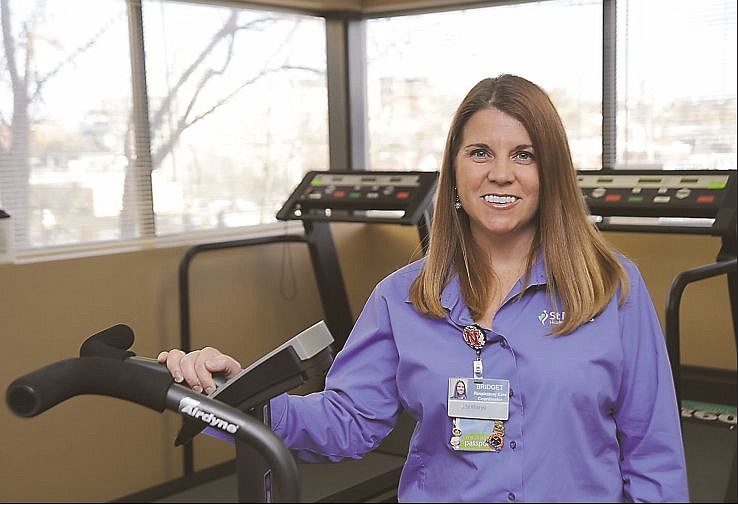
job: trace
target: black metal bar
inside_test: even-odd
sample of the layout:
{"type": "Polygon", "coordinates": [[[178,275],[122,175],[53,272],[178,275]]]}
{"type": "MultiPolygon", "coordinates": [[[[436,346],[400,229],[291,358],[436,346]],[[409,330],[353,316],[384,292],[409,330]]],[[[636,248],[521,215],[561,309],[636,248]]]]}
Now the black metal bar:
{"type": "MultiPolygon", "coordinates": [[[[303,235],[293,235],[287,234],[268,237],[260,237],[249,239],[199,244],[188,249],[179,265],[179,293],[180,315],[180,348],[186,352],[191,351],[191,331],[189,293],[189,269],[192,262],[198,254],[208,251],[281,243],[295,242],[308,243],[308,238],[303,235]]],[[[194,470],[194,452],[192,443],[188,443],[183,446],[183,471],[185,476],[192,474],[194,470]]]]}
{"type": "MultiPolygon", "coordinates": [[[[724,274],[735,274],[738,261],[734,258],[729,260],[717,262],[713,264],[702,266],[681,272],[674,279],[667,295],[665,322],[666,343],[670,361],[678,405],[681,405],[680,370],[680,325],[679,321],[681,298],[686,287],[691,283],[724,274]]],[[[733,322],[735,327],[735,318],[733,322]]]]}
{"type": "MultiPolygon", "coordinates": [[[[274,487],[272,471],[268,463],[260,452],[244,441],[236,440],[236,471],[238,502],[243,503],[270,503],[274,501],[273,491],[274,487]]],[[[254,418],[266,426],[271,426],[271,417],[269,409],[269,401],[259,404],[252,412],[254,418]]]]}
{"type": "Polygon", "coordinates": [[[428,252],[428,251],[432,222],[432,206],[430,206],[424,211],[422,216],[416,225],[418,230],[421,245],[424,257],[428,252]]]}
{"type": "Polygon", "coordinates": [[[280,235],[268,237],[260,237],[249,239],[199,244],[188,249],[180,263],[179,270],[180,326],[180,348],[188,353],[191,349],[191,335],[189,297],[189,267],[195,257],[202,252],[234,248],[289,242],[298,242],[307,243],[307,238],[303,235],[280,235]]]}
{"type": "Polygon", "coordinates": [[[708,235],[715,236],[720,233],[712,227],[662,225],[648,225],[626,224],[612,224],[604,222],[596,223],[597,228],[601,231],[605,232],[621,232],[644,233],[658,233],[700,235],[708,235]]]}
{"type": "Polygon", "coordinates": [[[728,474],[729,475],[724,502],[725,503],[736,503],[738,500],[738,452],[736,452],[733,459],[732,463],[731,468],[728,474]]]}
{"type": "Polygon", "coordinates": [[[617,59],[617,0],[603,0],[602,7],[603,11],[602,38],[603,43],[602,52],[602,166],[605,170],[615,168],[617,156],[616,142],[617,138],[616,120],[617,116],[617,69],[616,65],[617,59]]]}
{"type": "Polygon", "coordinates": [[[310,254],[324,313],[326,323],[335,340],[334,349],[336,353],[343,347],[353,326],[353,318],[348,299],[337,253],[332,236],[329,222],[317,222],[303,221],[307,237],[310,254]]]}
{"type": "MultiPolygon", "coordinates": [[[[298,503],[300,495],[300,481],[296,463],[289,450],[280,439],[259,420],[235,408],[218,401],[193,392],[189,388],[175,383],[170,387],[166,397],[166,406],[171,410],[188,415],[197,415],[196,409],[209,415],[211,420],[210,424],[232,435],[238,440],[254,449],[267,463],[275,475],[271,483],[274,487],[273,502],[298,503]],[[189,407],[190,413],[186,412],[189,407]]],[[[249,470],[238,468],[239,473],[249,470]]],[[[242,497],[239,488],[239,501],[242,497]]]]}

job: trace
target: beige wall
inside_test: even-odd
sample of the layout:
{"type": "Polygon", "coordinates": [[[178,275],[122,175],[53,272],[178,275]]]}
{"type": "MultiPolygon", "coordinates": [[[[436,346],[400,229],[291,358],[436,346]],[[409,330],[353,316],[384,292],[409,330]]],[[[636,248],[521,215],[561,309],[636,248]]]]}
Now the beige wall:
{"type": "MultiPolygon", "coordinates": [[[[136,331],[135,352],[153,357],[159,350],[177,345],[179,335],[177,270],[184,248],[171,248],[87,258],[20,265],[0,265],[0,338],[4,346],[0,359],[0,384],[4,390],[13,378],[48,363],[76,355],[83,338],[118,321],[128,324],[136,331]]],[[[172,413],[160,414],[117,400],[98,397],[82,397],[70,400],[33,419],[16,419],[4,404],[0,410],[2,469],[0,473],[0,502],[64,502],[107,501],[180,476],[181,452],[171,446],[181,421],[172,413]]],[[[322,314],[307,253],[301,245],[289,245],[294,267],[294,285],[288,276],[282,280],[283,244],[256,248],[213,252],[197,257],[191,267],[193,346],[215,345],[239,357],[244,365],[320,318],[322,314]]],[[[358,313],[375,283],[388,272],[410,261],[418,251],[417,231],[411,227],[353,225],[349,224],[333,226],[353,312],[358,313]]],[[[683,358],[687,364],[735,369],[735,349],[732,339],[725,282],[721,279],[689,287],[685,296],[683,358]]],[[[713,261],[720,243],[714,238],[686,237],[610,233],[607,238],[641,267],[658,310],[663,313],[665,294],[672,279],[680,270],[713,261]]],[[[201,436],[196,445],[196,464],[199,469],[233,457],[229,447],[201,436]]]]}
{"type": "MultiPolygon", "coordinates": [[[[184,248],[174,248],[63,261],[0,267],[0,334],[3,343],[0,376],[3,391],[13,378],[47,363],[75,356],[84,337],[120,321],[130,325],[136,333],[135,352],[145,356],[155,356],[159,350],[176,346],[179,340],[178,267],[184,248]]],[[[27,501],[106,501],[179,476],[181,467],[180,450],[171,447],[180,421],[173,413],[162,415],[124,402],[100,397],[83,397],[69,401],[34,419],[20,419],[11,415],[4,404],[0,412],[3,470],[0,474],[0,502],[27,501]]],[[[280,299],[278,280],[282,245],[199,256],[192,264],[193,341],[218,345],[249,361],[322,317],[318,301],[313,295],[314,283],[306,253],[292,245],[297,295],[292,301],[280,299]]]]}

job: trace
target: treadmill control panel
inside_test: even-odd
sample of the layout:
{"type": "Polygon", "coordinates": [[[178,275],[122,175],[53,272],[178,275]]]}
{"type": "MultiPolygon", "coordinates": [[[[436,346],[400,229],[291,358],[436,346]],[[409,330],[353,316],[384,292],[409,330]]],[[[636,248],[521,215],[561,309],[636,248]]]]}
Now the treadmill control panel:
{"type": "Polygon", "coordinates": [[[736,171],[695,170],[687,171],[631,170],[624,169],[592,172],[578,171],[578,183],[592,214],[607,216],[619,215],[624,216],[705,218],[715,218],[719,210],[726,205],[735,207],[735,184],[736,171]]]}
{"type": "Polygon", "coordinates": [[[433,198],[438,174],[437,172],[344,171],[315,171],[307,174],[277,214],[277,218],[281,220],[295,219],[300,220],[346,221],[413,222],[412,216],[429,205],[433,198]]]}
{"type": "Polygon", "coordinates": [[[714,235],[735,234],[736,204],[736,170],[635,170],[621,169],[615,170],[581,171],[577,172],[579,187],[593,219],[601,230],[707,233],[714,235]]]}

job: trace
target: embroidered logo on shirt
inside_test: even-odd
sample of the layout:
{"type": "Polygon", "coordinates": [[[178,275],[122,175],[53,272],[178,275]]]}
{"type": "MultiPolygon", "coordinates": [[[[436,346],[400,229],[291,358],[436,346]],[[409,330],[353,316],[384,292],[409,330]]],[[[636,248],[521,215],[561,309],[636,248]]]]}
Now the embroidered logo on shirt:
{"type": "Polygon", "coordinates": [[[554,311],[544,310],[538,315],[538,319],[543,326],[550,325],[548,326],[558,325],[563,323],[565,319],[565,311],[557,312],[559,311],[554,311]]]}

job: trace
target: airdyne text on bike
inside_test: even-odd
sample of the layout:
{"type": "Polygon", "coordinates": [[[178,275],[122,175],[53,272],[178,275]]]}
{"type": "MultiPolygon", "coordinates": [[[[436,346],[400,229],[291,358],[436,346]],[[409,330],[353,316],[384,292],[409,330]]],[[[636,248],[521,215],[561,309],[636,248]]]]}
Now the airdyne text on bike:
{"type": "Polygon", "coordinates": [[[212,427],[216,428],[231,434],[235,434],[239,427],[236,425],[218,417],[214,414],[203,410],[199,408],[200,402],[197,401],[190,398],[185,398],[180,401],[179,410],[180,412],[205,423],[212,427]]]}

